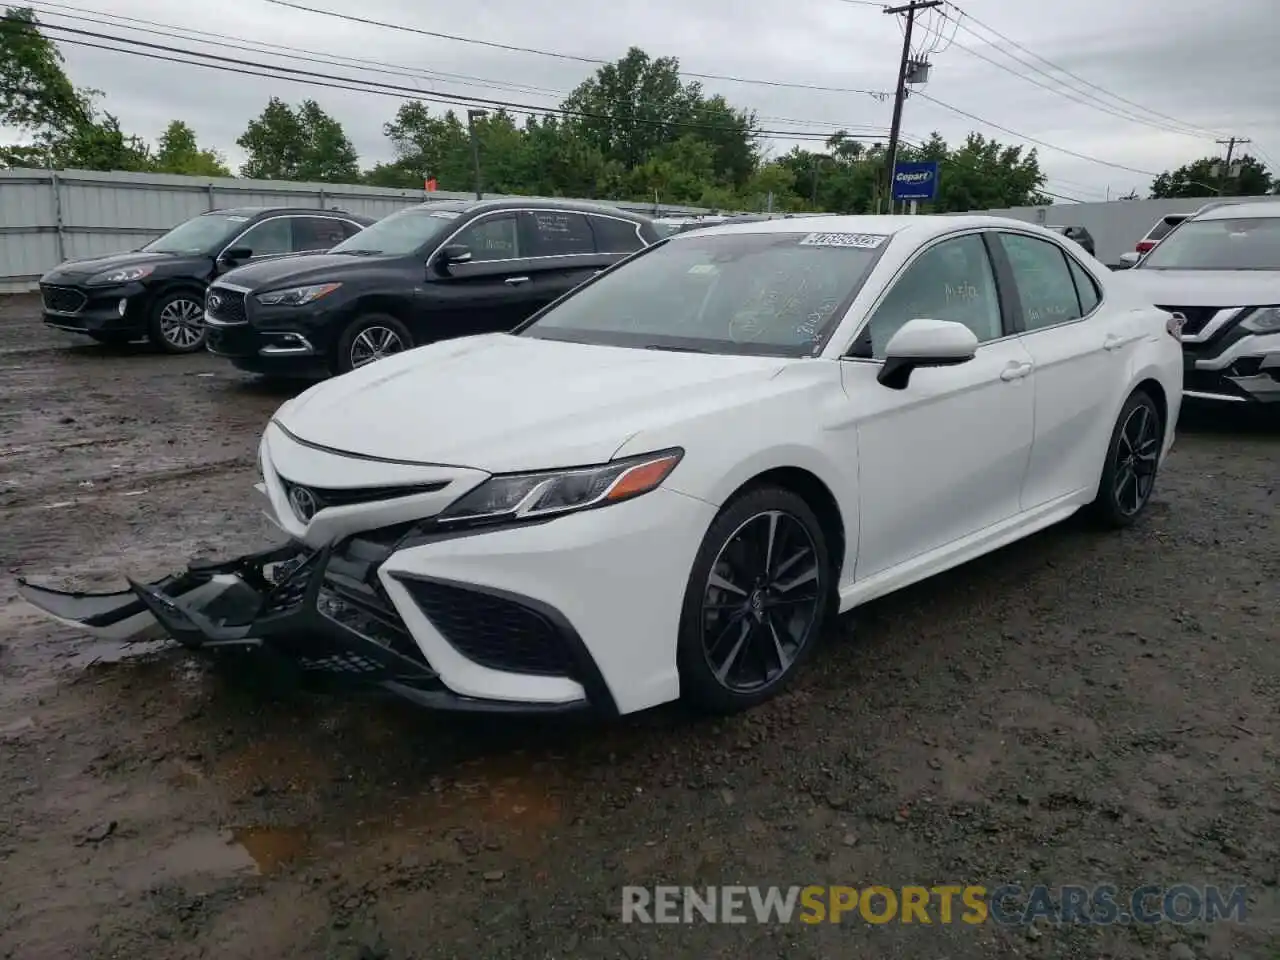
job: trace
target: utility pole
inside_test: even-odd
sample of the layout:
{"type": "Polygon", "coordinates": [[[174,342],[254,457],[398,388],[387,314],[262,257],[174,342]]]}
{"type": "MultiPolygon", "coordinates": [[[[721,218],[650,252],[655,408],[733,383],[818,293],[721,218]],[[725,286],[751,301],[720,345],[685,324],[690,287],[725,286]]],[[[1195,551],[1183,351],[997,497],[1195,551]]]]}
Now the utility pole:
{"type": "Polygon", "coordinates": [[[482,181],[478,141],[476,126],[476,121],[488,115],[488,110],[472,109],[467,113],[470,138],[473,160],[476,200],[483,199],[482,181]]]}
{"type": "Polygon", "coordinates": [[[1221,176],[1219,177],[1218,196],[1224,195],[1227,179],[1230,175],[1233,153],[1237,145],[1243,146],[1252,143],[1249,139],[1236,138],[1234,136],[1226,140],[1217,140],[1216,144],[1227,146],[1226,157],[1221,176]]]}
{"type": "Polygon", "coordinates": [[[916,11],[943,6],[943,0],[911,0],[908,3],[894,7],[886,7],[883,12],[890,15],[906,14],[904,36],[891,125],[886,153],[889,209],[891,213],[893,208],[893,196],[894,174],[904,100],[907,92],[907,80],[911,51],[911,45],[916,11]]]}

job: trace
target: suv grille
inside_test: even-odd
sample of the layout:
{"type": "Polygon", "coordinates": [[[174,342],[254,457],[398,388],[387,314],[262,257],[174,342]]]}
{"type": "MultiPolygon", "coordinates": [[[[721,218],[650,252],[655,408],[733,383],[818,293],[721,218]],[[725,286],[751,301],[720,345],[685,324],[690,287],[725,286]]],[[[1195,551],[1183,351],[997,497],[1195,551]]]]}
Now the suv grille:
{"type": "Polygon", "coordinates": [[[73,288],[50,286],[42,286],[41,291],[44,305],[46,309],[66,313],[74,313],[79,311],[87,301],[86,295],[82,292],[73,288]]]}
{"type": "Polygon", "coordinates": [[[438,583],[406,578],[401,581],[435,627],[453,647],[473,662],[492,669],[523,674],[570,677],[575,673],[573,656],[561,632],[543,615],[519,603],[485,593],[438,583]]]}
{"type": "Polygon", "coordinates": [[[1200,333],[1204,328],[1222,308],[1218,307],[1186,307],[1157,305],[1158,309],[1170,312],[1176,312],[1182,314],[1186,319],[1182,329],[1183,335],[1194,335],[1200,333]]]}
{"type": "Polygon", "coordinates": [[[215,287],[209,289],[206,299],[206,311],[212,319],[230,324],[242,324],[247,322],[246,295],[235,291],[215,287]]]}

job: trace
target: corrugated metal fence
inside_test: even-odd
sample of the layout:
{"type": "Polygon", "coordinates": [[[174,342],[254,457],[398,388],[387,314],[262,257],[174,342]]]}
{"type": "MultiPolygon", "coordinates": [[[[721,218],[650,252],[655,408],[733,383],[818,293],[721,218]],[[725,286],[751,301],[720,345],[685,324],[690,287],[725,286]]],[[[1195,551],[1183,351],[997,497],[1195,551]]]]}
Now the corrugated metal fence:
{"type": "MultiPolygon", "coordinates": [[[[214,209],[241,206],[287,206],[309,208],[337,208],[377,218],[426,199],[471,199],[474,194],[387,189],[362,186],[69,170],[14,169],[0,171],[0,294],[30,290],[39,276],[66,259],[87,257],[136,248],[189,218],[214,209]]],[[[661,206],[660,214],[707,213],[702,208],[661,206]]],[[[656,211],[652,204],[614,203],[618,207],[650,214],[656,211]]]]}

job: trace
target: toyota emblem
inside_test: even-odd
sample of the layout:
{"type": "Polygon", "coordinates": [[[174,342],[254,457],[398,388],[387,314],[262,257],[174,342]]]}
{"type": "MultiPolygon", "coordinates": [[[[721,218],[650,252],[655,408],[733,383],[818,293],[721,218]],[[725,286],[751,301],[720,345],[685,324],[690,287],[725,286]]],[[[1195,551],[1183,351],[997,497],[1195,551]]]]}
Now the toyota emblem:
{"type": "Polygon", "coordinates": [[[208,301],[208,306],[210,310],[217,310],[221,305],[222,301],[220,296],[216,294],[210,294],[208,301]]]}
{"type": "Polygon", "coordinates": [[[304,523],[308,523],[319,509],[319,502],[315,494],[307,488],[300,486],[293,486],[289,493],[289,502],[297,518],[304,523]]]}

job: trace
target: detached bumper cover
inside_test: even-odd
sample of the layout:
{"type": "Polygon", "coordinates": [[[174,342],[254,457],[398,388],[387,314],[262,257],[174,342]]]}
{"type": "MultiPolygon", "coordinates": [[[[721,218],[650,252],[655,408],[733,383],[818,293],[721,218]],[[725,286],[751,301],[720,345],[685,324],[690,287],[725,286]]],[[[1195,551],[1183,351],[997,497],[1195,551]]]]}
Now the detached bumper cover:
{"type": "MultiPolygon", "coordinates": [[[[371,574],[390,551],[389,546],[353,539],[335,548],[310,549],[296,542],[226,562],[193,562],[186,571],[148,584],[129,580],[130,590],[103,594],[57,591],[19,580],[19,595],[52,617],[103,638],[125,643],[167,635],[190,650],[212,653],[233,649],[258,648],[292,662],[301,671],[376,687],[430,708],[489,712],[563,712],[587,708],[614,714],[617,708],[572,628],[552,611],[534,612],[510,597],[505,611],[528,609],[532,618],[516,625],[528,630],[535,619],[546,635],[554,636],[564,656],[524,666],[534,673],[559,667],[581,682],[590,699],[555,703],[492,700],[458,695],[443,684],[371,574]]],[[[411,590],[425,605],[459,591],[457,586],[421,580],[411,590]]]]}

